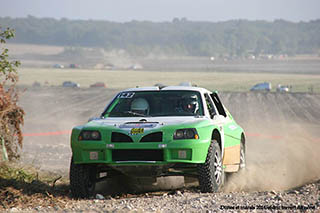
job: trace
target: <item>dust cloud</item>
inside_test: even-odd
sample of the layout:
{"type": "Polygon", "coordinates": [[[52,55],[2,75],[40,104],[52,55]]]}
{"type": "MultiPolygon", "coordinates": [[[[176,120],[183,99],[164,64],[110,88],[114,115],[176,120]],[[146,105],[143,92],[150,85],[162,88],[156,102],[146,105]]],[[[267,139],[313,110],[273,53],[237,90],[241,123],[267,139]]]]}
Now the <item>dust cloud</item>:
{"type": "Polygon", "coordinates": [[[298,135],[294,132],[287,131],[289,132],[281,132],[281,137],[278,136],[273,138],[249,138],[246,151],[247,158],[246,169],[238,173],[230,175],[224,190],[227,191],[266,191],[270,190],[281,191],[300,186],[307,183],[320,179],[320,139],[311,138],[309,134],[304,137],[298,135]]]}
{"type": "Polygon", "coordinates": [[[237,102],[240,106],[234,107],[232,104],[231,109],[236,110],[235,114],[238,120],[245,130],[247,134],[246,149],[247,162],[245,171],[235,174],[230,175],[227,183],[225,187],[225,191],[258,191],[273,190],[277,191],[290,189],[320,179],[320,134],[319,130],[320,124],[320,95],[303,94],[253,93],[245,94],[227,94],[227,100],[243,100],[237,102]],[[245,109],[241,113],[239,109],[245,109]]]}

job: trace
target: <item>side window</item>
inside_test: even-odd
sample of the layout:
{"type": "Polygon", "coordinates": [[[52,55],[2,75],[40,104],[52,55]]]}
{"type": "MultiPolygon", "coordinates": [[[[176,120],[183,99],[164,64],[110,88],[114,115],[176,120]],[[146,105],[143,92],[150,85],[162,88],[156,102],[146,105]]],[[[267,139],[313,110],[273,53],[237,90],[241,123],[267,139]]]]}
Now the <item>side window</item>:
{"type": "Polygon", "coordinates": [[[204,94],[206,102],[207,107],[210,114],[210,117],[213,118],[215,114],[216,115],[217,114],[213,103],[209,95],[208,94],[204,94]]]}
{"type": "Polygon", "coordinates": [[[217,94],[218,93],[213,93],[210,95],[215,104],[220,115],[224,115],[222,116],[227,117],[226,113],[222,104],[217,94]]]}

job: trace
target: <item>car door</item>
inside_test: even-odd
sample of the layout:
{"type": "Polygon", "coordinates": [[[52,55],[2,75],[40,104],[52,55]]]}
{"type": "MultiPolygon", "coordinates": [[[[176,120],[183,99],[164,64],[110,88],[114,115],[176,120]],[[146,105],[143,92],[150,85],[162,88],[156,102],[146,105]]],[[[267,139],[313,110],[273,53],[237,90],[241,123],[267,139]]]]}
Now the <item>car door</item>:
{"type": "Polygon", "coordinates": [[[217,126],[221,136],[221,142],[222,158],[224,154],[224,146],[225,140],[224,129],[224,125],[226,121],[226,117],[222,115],[219,114],[217,108],[212,99],[210,95],[206,93],[205,95],[204,93],[207,108],[209,112],[210,116],[211,120],[212,119],[214,126],[217,126]]]}
{"type": "Polygon", "coordinates": [[[221,126],[224,137],[223,152],[223,165],[229,166],[234,165],[239,165],[240,161],[240,139],[236,137],[238,128],[239,128],[237,124],[236,124],[231,116],[225,109],[219,98],[218,94],[214,91],[210,96],[217,110],[217,114],[219,118],[221,121],[221,126]]]}

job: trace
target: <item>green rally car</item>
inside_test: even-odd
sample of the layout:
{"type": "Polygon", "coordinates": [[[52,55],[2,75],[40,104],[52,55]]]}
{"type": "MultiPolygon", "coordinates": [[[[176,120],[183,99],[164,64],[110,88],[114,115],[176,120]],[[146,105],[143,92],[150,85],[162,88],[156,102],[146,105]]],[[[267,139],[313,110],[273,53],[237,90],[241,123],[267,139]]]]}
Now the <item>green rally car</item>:
{"type": "Polygon", "coordinates": [[[223,186],[225,179],[225,172],[236,172],[245,167],[245,136],[244,131],[236,122],[221,102],[217,92],[211,92],[203,88],[183,86],[168,86],[166,87],[149,87],[128,89],[118,93],[107,106],[99,118],[93,119],[84,125],[74,127],[72,131],[71,140],[72,156],[70,168],[70,185],[73,196],[84,198],[91,196],[94,191],[97,182],[106,178],[115,178],[120,175],[126,175],[134,177],[149,177],[154,178],[164,176],[189,176],[198,178],[200,190],[204,192],[216,192],[223,186]]]}

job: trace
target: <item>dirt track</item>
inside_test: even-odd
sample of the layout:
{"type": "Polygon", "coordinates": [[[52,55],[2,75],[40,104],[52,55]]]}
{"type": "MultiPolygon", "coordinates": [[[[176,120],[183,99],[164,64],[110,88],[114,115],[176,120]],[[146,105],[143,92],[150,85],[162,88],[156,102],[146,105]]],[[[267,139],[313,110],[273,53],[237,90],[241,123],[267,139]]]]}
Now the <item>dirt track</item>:
{"type": "MultiPolygon", "coordinates": [[[[230,176],[223,192],[211,194],[201,194],[197,188],[183,189],[166,192],[152,192],[133,195],[128,194],[120,197],[111,197],[101,192],[105,197],[102,201],[98,199],[75,201],[77,200],[58,201],[62,206],[28,208],[27,211],[38,212],[56,211],[65,212],[83,211],[146,212],[181,212],[185,211],[198,212],[206,212],[222,210],[223,205],[233,208],[241,207],[246,208],[267,208],[262,210],[272,212],[281,208],[288,208],[294,211],[301,209],[316,208],[319,212],[320,204],[319,192],[320,188],[320,181],[296,189],[294,188],[320,179],[320,134],[319,130],[320,122],[320,95],[291,93],[287,94],[269,93],[249,93],[221,93],[221,99],[238,123],[247,131],[247,168],[245,172],[230,176]]],[[[69,143],[69,132],[73,126],[85,123],[89,117],[98,116],[108,102],[118,92],[110,89],[68,89],[56,87],[48,87],[46,88],[30,88],[22,95],[20,103],[26,111],[24,134],[23,162],[30,163],[41,169],[55,171],[67,177],[71,154],[69,143]],[[53,132],[58,135],[49,135],[53,132]]],[[[17,208],[11,210],[24,211],[17,208]]]]}
{"type": "MultiPolygon", "coordinates": [[[[320,124],[320,95],[312,94],[305,94],[253,93],[221,93],[222,101],[239,124],[247,131],[247,147],[248,169],[247,174],[239,176],[235,175],[229,182],[225,190],[229,191],[274,190],[281,190],[291,188],[316,179],[320,179],[319,153],[320,149],[320,131],[318,131],[320,124]]],[[[58,170],[63,174],[68,175],[70,155],[69,136],[68,132],[74,126],[86,122],[89,117],[98,116],[108,102],[118,91],[103,89],[72,89],[56,87],[47,88],[30,88],[21,96],[21,104],[26,112],[24,133],[42,133],[62,131],[63,135],[29,136],[25,136],[24,143],[24,162],[30,163],[42,169],[58,170]]]]}

